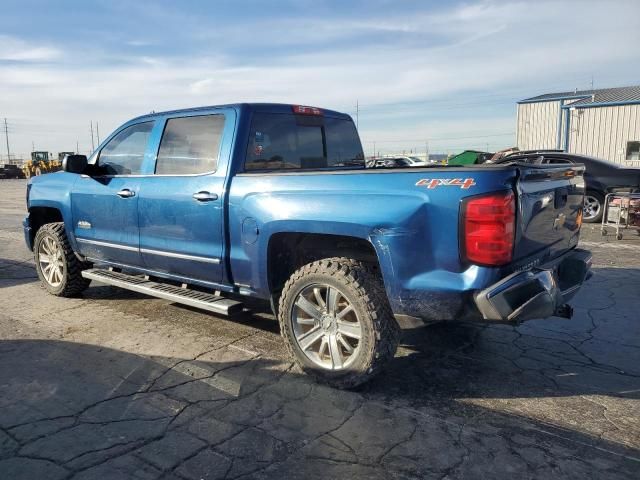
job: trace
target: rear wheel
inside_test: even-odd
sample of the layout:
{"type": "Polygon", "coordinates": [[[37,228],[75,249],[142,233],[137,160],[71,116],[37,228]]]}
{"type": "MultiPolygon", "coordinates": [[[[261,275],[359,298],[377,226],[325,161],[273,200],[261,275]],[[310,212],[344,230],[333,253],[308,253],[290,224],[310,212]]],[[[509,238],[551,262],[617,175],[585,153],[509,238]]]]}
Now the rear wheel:
{"type": "Polygon", "coordinates": [[[86,289],[91,282],[80,275],[83,269],[90,268],[90,264],[80,261],[73,252],[66,236],[63,222],[44,224],[36,234],[34,242],[34,254],[37,273],[45,289],[50,293],[57,296],[68,297],[74,296],[86,289]]]}
{"type": "Polygon", "coordinates": [[[585,223],[596,223],[601,222],[604,208],[604,196],[598,192],[589,190],[586,193],[584,198],[583,219],[585,223]]]}
{"type": "Polygon", "coordinates": [[[282,334],[286,341],[289,351],[296,362],[303,370],[323,382],[339,388],[350,388],[362,384],[378,373],[386,362],[393,358],[399,341],[399,329],[391,310],[380,278],[361,262],[345,258],[330,258],[311,263],[294,272],[283,288],[279,306],[279,320],[282,334]]]}

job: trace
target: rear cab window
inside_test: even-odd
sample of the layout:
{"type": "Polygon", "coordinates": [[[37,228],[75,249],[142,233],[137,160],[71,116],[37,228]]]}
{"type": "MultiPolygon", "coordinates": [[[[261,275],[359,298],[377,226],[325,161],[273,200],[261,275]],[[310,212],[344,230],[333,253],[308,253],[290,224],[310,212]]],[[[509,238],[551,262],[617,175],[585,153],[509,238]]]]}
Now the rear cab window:
{"type": "Polygon", "coordinates": [[[264,171],[291,171],[354,168],[364,168],[365,164],[363,151],[354,123],[349,119],[317,115],[303,115],[276,113],[254,113],[252,120],[245,162],[245,172],[264,171]]]}

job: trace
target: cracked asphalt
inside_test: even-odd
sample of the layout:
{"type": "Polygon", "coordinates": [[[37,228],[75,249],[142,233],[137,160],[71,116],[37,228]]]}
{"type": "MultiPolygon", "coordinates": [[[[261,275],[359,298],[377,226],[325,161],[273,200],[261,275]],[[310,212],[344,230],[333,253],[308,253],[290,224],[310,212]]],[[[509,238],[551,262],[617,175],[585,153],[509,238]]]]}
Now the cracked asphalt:
{"type": "Polygon", "coordinates": [[[0,189],[0,479],[66,479],[365,478],[567,478],[640,479],[640,237],[631,231],[622,242],[600,236],[597,227],[585,226],[582,244],[594,252],[594,276],[574,300],[575,318],[530,321],[516,328],[510,326],[442,323],[404,333],[399,353],[383,374],[358,391],[338,391],[315,384],[293,367],[287,358],[273,316],[256,304],[255,311],[232,320],[94,283],[80,299],[60,299],[48,295],[39,287],[30,253],[24,248],[20,223],[24,214],[24,181],[1,180],[0,189]]]}

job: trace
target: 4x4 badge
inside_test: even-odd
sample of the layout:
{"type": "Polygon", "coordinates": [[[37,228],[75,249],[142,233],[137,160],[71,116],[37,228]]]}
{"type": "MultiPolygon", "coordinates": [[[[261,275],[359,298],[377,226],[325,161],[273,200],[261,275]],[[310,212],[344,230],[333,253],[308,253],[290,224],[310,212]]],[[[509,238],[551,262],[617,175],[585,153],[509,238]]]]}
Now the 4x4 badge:
{"type": "Polygon", "coordinates": [[[455,178],[453,179],[421,179],[414,185],[419,186],[424,186],[430,189],[434,189],[440,186],[454,186],[459,187],[463,189],[468,189],[471,187],[476,185],[474,178],[467,178],[465,179],[455,178]]]}

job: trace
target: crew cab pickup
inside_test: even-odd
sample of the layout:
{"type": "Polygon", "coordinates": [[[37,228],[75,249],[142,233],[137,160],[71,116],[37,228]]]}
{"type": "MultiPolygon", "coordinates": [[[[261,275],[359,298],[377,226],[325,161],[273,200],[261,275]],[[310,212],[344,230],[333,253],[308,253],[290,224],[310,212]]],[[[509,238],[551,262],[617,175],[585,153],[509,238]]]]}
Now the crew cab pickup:
{"type": "Polygon", "coordinates": [[[582,165],[531,165],[509,162],[498,165],[367,168],[355,124],[348,115],[314,107],[272,104],[238,104],[155,113],[135,118],[114,131],[89,158],[79,155],[66,156],[62,172],[30,179],[27,188],[28,215],[24,221],[25,242],[34,253],[37,272],[47,291],[62,297],[78,295],[94,280],[223,314],[243,312],[243,295],[270,301],[290,353],[303,370],[332,385],[349,388],[370,379],[396,353],[400,325],[417,321],[455,320],[512,323],[553,316],[571,317],[568,301],[590,275],[591,253],[577,248],[582,218],[584,189],[582,165]]]}

